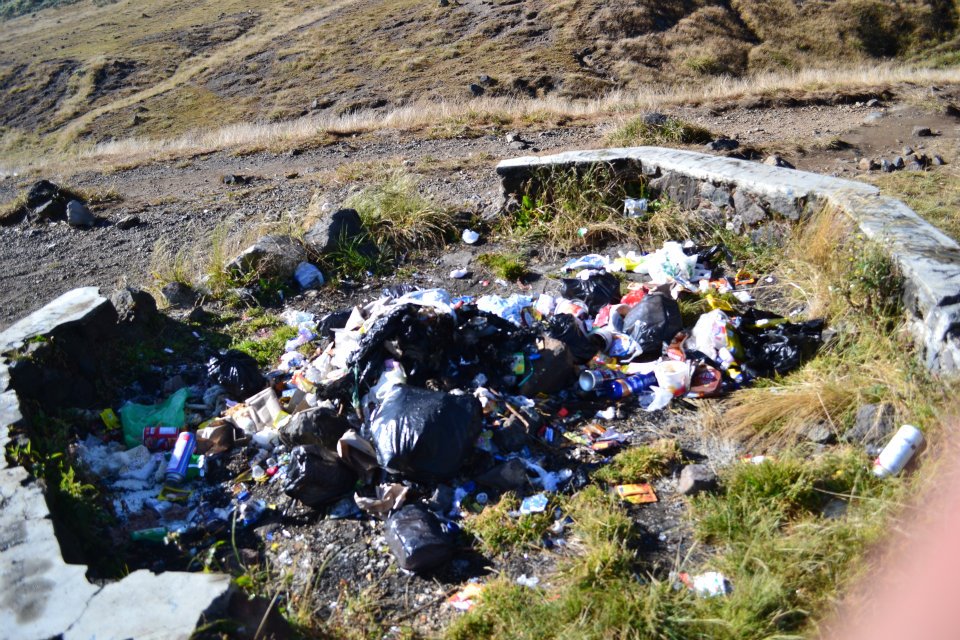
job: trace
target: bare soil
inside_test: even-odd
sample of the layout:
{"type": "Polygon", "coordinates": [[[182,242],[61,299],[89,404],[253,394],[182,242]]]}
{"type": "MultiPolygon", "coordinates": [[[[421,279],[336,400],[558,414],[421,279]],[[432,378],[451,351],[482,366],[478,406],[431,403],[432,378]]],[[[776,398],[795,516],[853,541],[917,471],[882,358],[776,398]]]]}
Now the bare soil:
{"type": "MultiPolygon", "coordinates": [[[[511,148],[500,131],[469,139],[420,139],[415,132],[377,131],[293,154],[263,152],[241,157],[221,152],[107,172],[82,169],[53,175],[8,176],[0,181],[0,201],[8,201],[39,177],[90,191],[114,189],[123,199],[93,208],[102,221],[92,230],[75,230],[63,223],[33,224],[26,222],[0,228],[0,328],[76,286],[97,285],[108,291],[122,283],[143,286],[152,285],[151,266],[157,242],[164,239],[177,247],[205,249],[211,232],[222,223],[233,233],[289,215],[301,216],[315,192],[337,207],[350,187],[363,187],[363,173],[379,163],[398,162],[421,176],[424,193],[468,212],[492,213],[499,200],[499,184],[494,168],[498,160],[519,155],[601,147],[604,136],[616,126],[610,121],[585,126],[520,130],[530,149],[522,151],[511,148]],[[336,170],[348,165],[361,173],[355,185],[337,178],[336,170]],[[225,185],[221,178],[229,173],[253,177],[248,185],[225,185]],[[142,223],[125,231],[114,223],[133,213],[142,223]]],[[[894,159],[906,144],[927,155],[939,154],[950,164],[956,157],[959,121],[926,105],[917,105],[915,95],[910,102],[892,100],[870,108],[861,104],[750,108],[733,104],[676,108],[669,113],[740,141],[741,147],[779,153],[799,169],[856,179],[858,157],[894,159]],[[911,137],[913,126],[929,126],[937,135],[921,138],[911,137]]],[[[445,278],[453,266],[467,266],[475,253],[463,245],[409,266],[443,282],[454,291],[463,285],[445,278]]],[[[958,89],[931,89],[923,91],[933,108],[951,102],[958,89]]]]}

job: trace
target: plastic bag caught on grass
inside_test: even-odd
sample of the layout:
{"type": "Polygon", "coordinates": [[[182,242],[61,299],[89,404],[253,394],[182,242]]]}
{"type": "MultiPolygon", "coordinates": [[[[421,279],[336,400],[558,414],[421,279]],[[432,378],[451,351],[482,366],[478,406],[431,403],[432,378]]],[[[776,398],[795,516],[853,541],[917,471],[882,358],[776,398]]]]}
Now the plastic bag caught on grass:
{"type": "Polygon", "coordinates": [[[450,477],[457,472],[480,431],[482,412],[479,401],[471,395],[457,395],[398,384],[391,387],[370,419],[369,431],[381,466],[392,472],[406,474],[412,478],[423,479],[450,477]]]}
{"type": "Polygon", "coordinates": [[[441,529],[440,522],[434,514],[421,505],[407,505],[388,517],[385,526],[385,540],[397,560],[399,566],[406,570],[416,572],[425,571],[445,563],[452,555],[451,544],[441,529]]]}
{"type": "Polygon", "coordinates": [[[118,410],[123,427],[124,440],[127,447],[132,448],[142,444],[144,427],[167,426],[182,428],[186,424],[185,407],[189,392],[188,388],[184,387],[174,393],[161,403],[152,405],[146,405],[127,402],[118,410]]]}
{"type": "Polygon", "coordinates": [[[741,340],[745,355],[744,372],[754,376],[763,376],[784,375],[797,368],[805,361],[814,355],[821,345],[822,340],[823,320],[819,319],[801,323],[784,322],[765,329],[741,331],[741,340]]]}

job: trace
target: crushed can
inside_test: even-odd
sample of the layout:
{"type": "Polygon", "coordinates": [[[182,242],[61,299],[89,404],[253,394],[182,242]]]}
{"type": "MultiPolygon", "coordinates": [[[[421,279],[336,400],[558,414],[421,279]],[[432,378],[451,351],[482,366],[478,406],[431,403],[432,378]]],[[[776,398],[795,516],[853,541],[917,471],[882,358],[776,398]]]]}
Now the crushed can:
{"type": "Polygon", "coordinates": [[[196,447],[196,439],[195,434],[186,431],[179,434],[168,464],[165,475],[166,481],[177,484],[181,483],[186,479],[192,456],[196,447]]]}
{"type": "Polygon", "coordinates": [[[168,451],[173,449],[178,437],[180,430],[178,427],[166,426],[156,426],[152,427],[146,427],[143,429],[142,440],[144,445],[151,451],[168,451]]]}

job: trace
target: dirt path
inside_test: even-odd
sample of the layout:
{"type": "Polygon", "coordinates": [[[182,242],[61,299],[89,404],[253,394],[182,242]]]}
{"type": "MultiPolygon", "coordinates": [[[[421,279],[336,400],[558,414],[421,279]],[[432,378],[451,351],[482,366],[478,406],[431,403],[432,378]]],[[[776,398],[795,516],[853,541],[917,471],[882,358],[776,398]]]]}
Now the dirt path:
{"type": "MultiPolygon", "coordinates": [[[[533,152],[547,153],[602,146],[605,134],[619,123],[607,120],[591,126],[522,132],[532,148],[522,152],[511,147],[499,133],[473,139],[423,140],[409,133],[377,132],[307,151],[299,155],[263,153],[242,157],[216,153],[187,160],[165,162],[109,173],[79,170],[70,174],[42,176],[83,189],[114,189],[124,197],[120,202],[98,208],[95,212],[113,222],[128,214],[138,215],[142,224],[124,231],[110,223],[86,232],[71,229],[64,224],[0,226],[0,327],[4,327],[63,292],[82,285],[97,285],[109,290],[122,283],[144,286],[151,283],[151,263],[159,240],[178,248],[202,247],[212,230],[222,224],[232,231],[289,214],[302,215],[314,191],[323,190],[335,204],[347,187],[335,173],[338,167],[351,166],[343,174],[358,177],[357,186],[362,186],[365,169],[391,160],[423,175],[423,188],[432,196],[472,210],[487,210],[497,202],[499,184],[493,168],[500,159],[533,152]],[[221,179],[227,173],[254,177],[248,186],[227,186],[221,179]]],[[[756,109],[737,108],[720,113],[705,106],[674,109],[671,114],[740,140],[741,144],[778,152],[800,169],[855,178],[857,156],[894,158],[906,143],[930,155],[939,154],[952,163],[960,134],[956,120],[904,102],[872,107],[854,105],[756,109]],[[923,138],[910,138],[914,126],[928,126],[940,135],[923,138]]],[[[0,202],[12,199],[18,190],[37,177],[0,180],[0,202]]]]}

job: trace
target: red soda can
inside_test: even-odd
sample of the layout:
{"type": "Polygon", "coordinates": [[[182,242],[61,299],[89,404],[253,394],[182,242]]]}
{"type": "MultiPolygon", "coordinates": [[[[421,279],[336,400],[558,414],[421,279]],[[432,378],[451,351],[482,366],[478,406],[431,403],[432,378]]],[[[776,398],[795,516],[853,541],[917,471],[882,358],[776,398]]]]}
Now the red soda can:
{"type": "Polygon", "coordinates": [[[144,445],[151,451],[167,451],[172,449],[176,442],[179,432],[179,428],[168,426],[157,426],[153,427],[144,427],[142,439],[144,445]]]}

